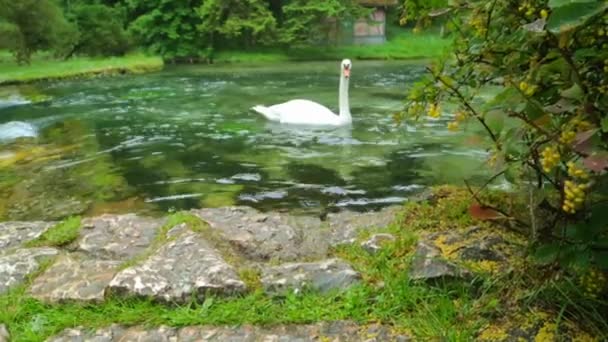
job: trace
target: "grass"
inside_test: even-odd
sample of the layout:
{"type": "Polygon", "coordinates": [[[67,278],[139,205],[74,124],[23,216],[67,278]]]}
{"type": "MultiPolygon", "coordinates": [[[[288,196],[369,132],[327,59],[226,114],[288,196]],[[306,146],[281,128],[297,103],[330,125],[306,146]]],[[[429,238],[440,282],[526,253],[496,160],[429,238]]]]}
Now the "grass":
{"type": "Polygon", "coordinates": [[[254,63],[275,63],[289,61],[339,60],[345,58],[364,60],[397,60],[431,58],[439,57],[444,53],[451,43],[451,39],[441,37],[435,32],[428,32],[415,34],[410,31],[403,30],[391,37],[384,45],[361,45],[337,46],[298,47],[283,51],[276,49],[258,50],[249,52],[245,51],[219,51],[214,57],[215,63],[239,63],[243,62],[254,63]]]}
{"type": "Polygon", "coordinates": [[[38,238],[27,243],[27,247],[40,247],[42,246],[59,247],[67,245],[76,239],[79,235],[81,227],[81,218],[77,216],[75,217],[71,217],[61,222],[50,228],[39,237],[38,238]]]}
{"type": "Polygon", "coordinates": [[[0,85],[25,83],[44,80],[71,78],[85,76],[114,74],[125,73],[140,73],[159,70],[163,68],[163,62],[161,58],[135,54],[122,57],[96,58],[89,58],[83,57],[73,58],[65,61],[53,59],[43,54],[34,56],[33,60],[29,66],[19,66],[8,53],[4,52],[0,54],[0,85]]]}
{"type": "MultiPolygon", "coordinates": [[[[599,339],[606,338],[608,327],[606,311],[608,304],[601,300],[586,297],[574,281],[567,277],[547,279],[531,265],[500,274],[483,274],[470,281],[442,281],[430,284],[409,280],[408,270],[412,253],[420,231],[454,231],[476,224],[466,213],[470,201],[465,192],[440,189],[435,192],[436,203],[409,203],[395,223],[376,231],[392,233],[397,239],[388,243],[378,254],[368,254],[358,243],[334,249],[334,254],[348,261],[363,277],[362,283],[345,291],[326,294],[307,292],[279,297],[267,296],[257,288],[248,294],[231,298],[208,296],[201,302],[194,301],[185,305],[165,305],[142,299],[123,299],[110,297],[104,303],[95,305],[69,303],[49,305],[28,297],[25,285],[0,296],[0,323],[6,324],[14,341],[40,341],[70,327],[83,326],[91,329],[105,327],[112,324],[180,327],[192,325],[289,324],[305,324],[319,321],[352,320],[361,324],[380,323],[392,325],[396,331],[412,334],[416,340],[466,341],[477,340],[497,340],[513,327],[527,327],[532,333],[530,339],[568,336],[581,338],[590,336],[578,328],[582,325],[599,339]]],[[[207,235],[208,227],[203,221],[187,213],[175,213],[169,217],[158,238],[159,243],[166,238],[166,232],[176,224],[187,223],[192,230],[207,235]]],[[[252,284],[259,282],[259,273],[245,269],[238,272],[252,284]]],[[[487,224],[481,224],[484,229],[499,229],[487,224]]],[[[369,231],[360,237],[360,241],[369,236],[369,231]]]]}

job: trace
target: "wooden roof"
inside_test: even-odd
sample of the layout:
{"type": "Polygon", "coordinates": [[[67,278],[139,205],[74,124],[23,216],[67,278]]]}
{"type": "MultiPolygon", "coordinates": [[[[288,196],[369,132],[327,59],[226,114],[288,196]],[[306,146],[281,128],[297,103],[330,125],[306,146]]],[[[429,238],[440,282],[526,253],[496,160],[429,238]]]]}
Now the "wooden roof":
{"type": "Polygon", "coordinates": [[[394,6],[398,4],[398,0],[359,0],[359,3],[364,6],[372,6],[376,7],[385,6],[394,6]]]}

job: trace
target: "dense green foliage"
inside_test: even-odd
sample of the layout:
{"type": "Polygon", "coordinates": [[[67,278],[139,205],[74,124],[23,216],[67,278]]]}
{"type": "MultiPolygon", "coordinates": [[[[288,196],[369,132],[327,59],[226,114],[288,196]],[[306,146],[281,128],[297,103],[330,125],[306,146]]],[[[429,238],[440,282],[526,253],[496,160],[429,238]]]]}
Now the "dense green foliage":
{"type": "Polygon", "coordinates": [[[72,7],[68,16],[77,26],[80,36],[77,44],[74,49],[73,53],[83,53],[87,55],[122,55],[129,49],[130,45],[129,38],[124,28],[125,12],[122,8],[106,6],[101,4],[79,4],[72,7]]]}
{"type": "Polygon", "coordinates": [[[30,56],[37,51],[53,48],[60,53],[69,49],[77,34],[76,29],[67,22],[60,8],[52,0],[26,0],[20,1],[0,0],[0,47],[5,47],[11,50],[19,63],[29,63],[30,56]]]}
{"type": "Polygon", "coordinates": [[[435,118],[442,116],[442,107],[455,106],[449,128],[455,130],[467,117],[477,121],[495,146],[490,152],[490,163],[497,173],[493,179],[503,176],[528,198],[529,210],[512,212],[507,208],[486,208],[484,203],[471,209],[473,214],[487,218],[507,216],[528,234],[539,261],[549,264],[556,262],[573,270],[591,275],[594,291],[602,291],[596,268],[608,270],[608,203],[606,198],[608,182],[607,168],[608,164],[608,51],[607,46],[608,2],[592,0],[567,1],[563,0],[531,0],[525,1],[501,0],[487,1],[467,1],[467,7],[456,4],[450,8],[452,24],[458,34],[452,55],[429,69],[429,77],[410,93],[407,114],[418,118],[424,112],[435,118]],[[503,88],[491,101],[479,101],[479,94],[496,85],[503,88]]]}
{"type": "Polygon", "coordinates": [[[58,56],[67,57],[74,55],[121,55],[132,48],[143,48],[160,55],[167,60],[208,60],[216,49],[267,47],[284,48],[312,43],[325,43],[336,38],[341,28],[340,22],[350,22],[369,13],[357,0],[284,0],[188,0],[184,1],[168,0],[68,0],[55,2],[51,0],[34,1],[30,0],[16,2],[2,0],[0,12],[0,48],[10,48],[20,62],[28,62],[32,53],[39,50],[55,50],[58,56]]]}

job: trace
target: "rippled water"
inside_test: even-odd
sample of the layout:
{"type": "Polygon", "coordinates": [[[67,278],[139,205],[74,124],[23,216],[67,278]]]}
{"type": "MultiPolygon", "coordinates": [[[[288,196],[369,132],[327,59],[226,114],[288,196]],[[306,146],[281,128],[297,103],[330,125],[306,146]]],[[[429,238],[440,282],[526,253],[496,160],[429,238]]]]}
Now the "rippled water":
{"type": "Polygon", "coordinates": [[[471,130],[458,133],[448,132],[444,121],[426,120],[416,125],[396,126],[391,115],[400,109],[408,87],[420,77],[424,65],[404,62],[360,62],[354,64],[350,93],[354,127],[324,130],[289,127],[269,123],[248,109],[257,104],[274,104],[294,98],[304,98],[320,102],[337,111],[338,63],[308,63],[261,66],[188,66],[172,67],[155,74],[52,83],[37,86],[37,90],[49,97],[49,101],[0,108],[0,124],[16,121],[31,123],[47,141],[64,139],[66,128],[78,145],[78,149],[47,162],[42,172],[60,169],[86,168],[102,159],[111,165],[101,170],[125,181],[130,190],[103,196],[103,202],[117,202],[136,196],[159,210],[240,204],[266,209],[284,208],[314,210],[345,207],[365,209],[403,201],[432,184],[458,183],[481,174],[480,167],[487,155],[471,130]],[[44,134],[58,125],[64,128],[62,135],[44,134]]]}

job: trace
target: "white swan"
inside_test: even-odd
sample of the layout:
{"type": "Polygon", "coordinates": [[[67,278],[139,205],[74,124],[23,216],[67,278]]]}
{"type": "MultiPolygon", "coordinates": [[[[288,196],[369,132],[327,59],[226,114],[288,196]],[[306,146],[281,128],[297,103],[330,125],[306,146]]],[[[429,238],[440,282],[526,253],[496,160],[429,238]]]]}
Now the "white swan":
{"type": "Polygon", "coordinates": [[[344,59],[341,64],[339,92],[339,115],[334,114],[331,110],[324,106],[313,101],[297,99],[268,107],[259,105],[252,108],[255,111],[261,114],[269,120],[286,124],[342,126],[350,125],[352,121],[350,110],[348,93],[350,73],[352,66],[350,59],[344,59]]]}

